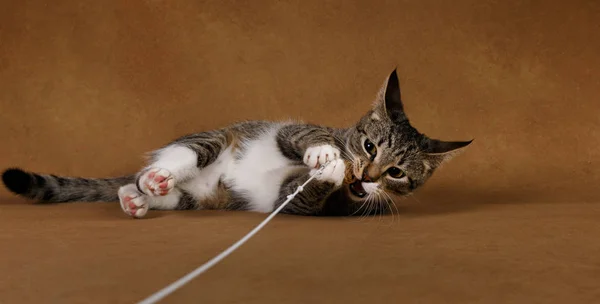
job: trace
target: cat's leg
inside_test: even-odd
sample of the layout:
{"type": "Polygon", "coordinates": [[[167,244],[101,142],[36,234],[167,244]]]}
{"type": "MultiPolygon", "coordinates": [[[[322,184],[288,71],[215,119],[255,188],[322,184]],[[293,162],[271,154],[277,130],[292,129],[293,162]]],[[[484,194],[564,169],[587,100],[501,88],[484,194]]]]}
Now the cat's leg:
{"type": "Polygon", "coordinates": [[[302,124],[296,125],[288,125],[281,128],[277,135],[277,143],[282,153],[287,157],[291,159],[301,161],[311,168],[317,168],[328,161],[340,158],[340,150],[336,145],[336,141],[330,131],[325,128],[319,126],[302,124]]]}
{"type": "Polygon", "coordinates": [[[222,151],[228,146],[229,140],[226,132],[222,130],[204,132],[186,136],[179,138],[169,145],[153,153],[152,154],[150,165],[137,174],[136,184],[140,192],[150,196],[163,196],[168,194],[175,188],[176,184],[187,181],[197,175],[200,170],[214,162],[222,151]]]}
{"type": "MultiPolygon", "coordinates": [[[[322,174],[317,176],[310,182],[282,209],[282,213],[301,215],[316,215],[322,210],[324,203],[328,196],[341,187],[344,179],[345,169],[345,165],[342,159],[332,160],[325,168],[322,174]]],[[[279,197],[275,203],[275,209],[288,199],[288,195],[293,193],[314,174],[316,173],[317,169],[313,169],[309,172],[299,173],[290,175],[284,182],[281,187],[279,197]]]]}
{"type": "Polygon", "coordinates": [[[141,218],[145,216],[149,209],[160,210],[182,210],[197,209],[198,207],[196,200],[188,193],[179,189],[175,189],[168,194],[163,196],[149,196],[142,193],[138,190],[135,184],[130,184],[120,187],[118,194],[121,207],[124,212],[129,215],[136,218],[141,218]]]}

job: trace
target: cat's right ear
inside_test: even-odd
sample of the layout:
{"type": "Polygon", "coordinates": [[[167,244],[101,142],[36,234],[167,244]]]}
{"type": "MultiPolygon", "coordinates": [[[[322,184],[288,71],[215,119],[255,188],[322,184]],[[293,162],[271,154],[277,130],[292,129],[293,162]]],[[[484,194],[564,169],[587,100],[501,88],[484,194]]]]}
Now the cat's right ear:
{"type": "Polygon", "coordinates": [[[389,76],[387,80],[385,92],[384,97],[385,109],[387,114],[390,115],[393,113],[398,112],[403,113],[404,111],[403,104],[401,98],[401,91],[400,86],[399,79],[397,75],[397,69],[394,69],[392,73],[389,76]]]}
{"type": "Polygon", "coordinates": [[[380,102],[378,105],[382,114],[386,116],[394,122],[402,121],[406,119],[404,112],[403,102],[402,102],[400,85],[399,80],[397,73],[397,69],[394,69],[389,76],[383,86],[380,92],[380,102]]]}

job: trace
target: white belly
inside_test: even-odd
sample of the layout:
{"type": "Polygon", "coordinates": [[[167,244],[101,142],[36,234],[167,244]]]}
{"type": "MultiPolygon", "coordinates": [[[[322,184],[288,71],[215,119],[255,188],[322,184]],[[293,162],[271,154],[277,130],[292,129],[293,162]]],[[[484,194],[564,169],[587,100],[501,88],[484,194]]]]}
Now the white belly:
{"type": "Polygon", "coordinates": [[[241,195],[249,202],[249,210],[259,212],[271,212],[278,197],[281,184],[294,167],[292,161],[287,158],[279,151],[276,140],[277,127],[253,140],[241,143],[244,147],[244,152],[240,159],[235,159],[234,153],[231,148],[226,149],[212,164],[202,169],[191,179],[180,187],[199,200],[208,199],[214,196],[220,179],[234,191],[241,195]]]}
{"type": "Polygon", "coordinates": [[[277,130],[273,130],[254,140],[245,142],[245,151],[241,159],[233,160],[224,175],[224,181],[231,186],[233,190],[245,196],[250,204],[250,210],[260,212],[271,212],[275,202],[279,196],[279,192],[281,184],[293,168],[292,161],[287,158],[279,151],[276,140],[276,134],[277,130]]]}
{"type": "Polygon", "coordinates": [[[213,163],[198,171],[191,179],[180,186],[184,190],[196,199],[200,201],[213,198],[216,192],[221,177],[227,172],[227,168],[230,166],[233,160],[232,150],[230,147],[221,153],[221,154],[213,163]]]}

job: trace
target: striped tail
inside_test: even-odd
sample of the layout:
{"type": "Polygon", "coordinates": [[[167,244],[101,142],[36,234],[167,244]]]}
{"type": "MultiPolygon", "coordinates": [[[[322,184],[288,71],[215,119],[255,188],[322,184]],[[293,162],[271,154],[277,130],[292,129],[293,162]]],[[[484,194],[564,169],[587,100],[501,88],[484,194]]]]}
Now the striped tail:
{"type": "Polygon", "coordinates": [[[45,202],[55,203],[72,202],[111,202],[118,201],[118,190],[121,186],[135,182],[135,175],[112,178],[98,178],[100,179],[88,178],[62,177],[53,175],[49,175],[27,172],[17,168],[12,168],[3,172],[2,176],[2,180],[5,186],[11,191],[19,195],[27,198],[45,202]]]}

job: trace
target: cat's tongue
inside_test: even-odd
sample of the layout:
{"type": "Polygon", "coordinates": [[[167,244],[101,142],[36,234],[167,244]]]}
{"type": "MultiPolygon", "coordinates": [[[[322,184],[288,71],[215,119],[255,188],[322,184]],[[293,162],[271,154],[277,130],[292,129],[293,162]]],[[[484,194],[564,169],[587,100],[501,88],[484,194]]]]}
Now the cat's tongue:
{"type": "Polygon", "coordinates": [[[357,196],[361,198],[365,197],[367,194],[367,193],[364,188],[363,189],[362,183],[360,180],[356,180],[356,181],[350,184],[349,187],[352,193],[357,196]]]}

